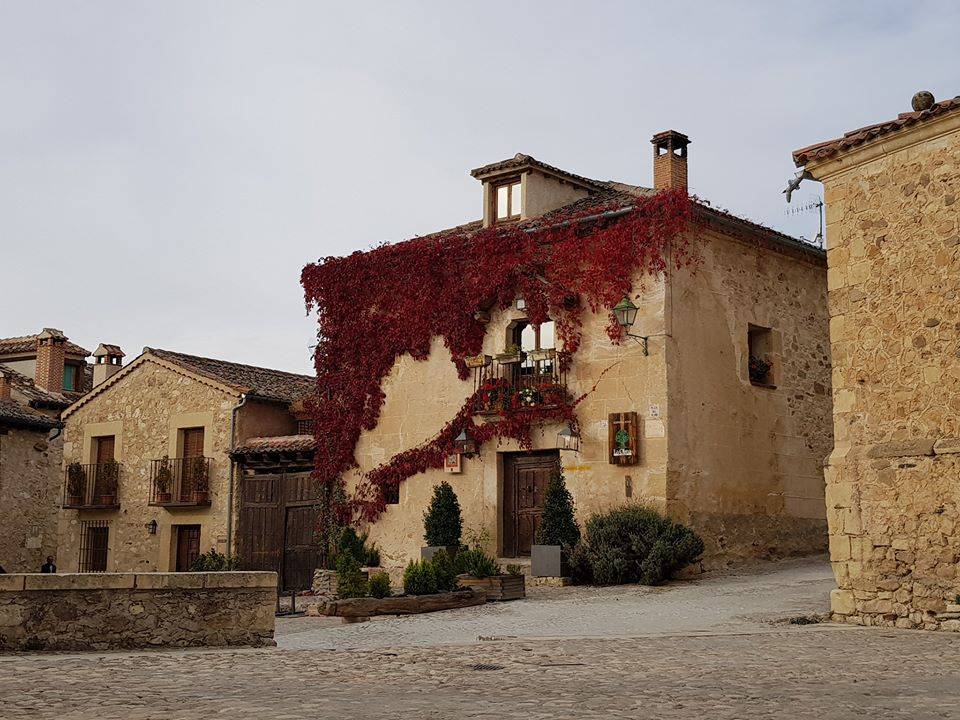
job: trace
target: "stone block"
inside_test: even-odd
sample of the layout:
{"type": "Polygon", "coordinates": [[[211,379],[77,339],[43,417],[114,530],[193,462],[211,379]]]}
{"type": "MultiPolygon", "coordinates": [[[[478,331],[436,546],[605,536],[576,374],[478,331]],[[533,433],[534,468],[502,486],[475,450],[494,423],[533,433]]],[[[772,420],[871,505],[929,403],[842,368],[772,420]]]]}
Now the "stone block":
{"type": "Polygon", "coordinates": [[[21,574],[0,574],[0,592],[16,592],[24,590],[25,575],[21,574]]]}
{"type": "Polygon", "coordinates": [[[960,620],[948,620],[940,623],[940,629],[944,631],[955,632],[960,632],[960,620]]]}
{"type": "Polygon", "coordinates": [[[276,589],[278,580],[277,573],[261,571],[232,571],[230,572],[219,572],[205,573],[205,587],[210,589],[221,588],[267,588],[276,589]]]}
{"type": "Polygon", "coordinates": [[[839,615],[853,615],[856,611],[856,603],[852,592],[848,590],[834,589],[830,594],[831,611],[839,615]]]}
{"type": "Polygon", "coordinates": [[[845,561],[851,559],[851,555],[850,538],[842,535],[831,535],[829,538],[829,555],[831,561],[845,561]]]}
{"type": "Polygon", "coordinates": [[[69,573],[65,574],[25,574],[24,590],[93,590],[116,589],[133,589],[135,585],[135,573],[69,573]]]}
{"type": "Polygon", "coordinates": [[[916,439],[891,441],[874,445],[867,450],[867,457],[874,458],[912,457],[933,455],[935,441],[931,439],[915,438],[916,439]]]}
{"type": "Polygon", "coordinates": [[[136,578],[136,588],[144,590],[161,589],[203,589],[205,573],[195,572],[181,572],[179,573],[137,573],[136,578]]]}
{"type": "Polygon", "coordinates": [[[960,438],[940,438],[934,445],[934,453],[939,455],[952,454],[960,454],[960,438]]]}

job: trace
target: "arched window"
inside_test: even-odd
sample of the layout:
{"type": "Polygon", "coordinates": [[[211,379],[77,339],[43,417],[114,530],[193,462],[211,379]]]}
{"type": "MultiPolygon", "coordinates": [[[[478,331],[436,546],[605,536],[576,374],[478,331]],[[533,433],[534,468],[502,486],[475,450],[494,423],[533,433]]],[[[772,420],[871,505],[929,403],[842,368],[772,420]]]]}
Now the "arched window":
{"type": "MultiPolygon", "coordinates": [[[[513,333],[513,342],[525,353],[555,349],[556,341],[555,323],[551,320],[537,325],[527,322],[518,323],[515,327],[513,333]]],[[[521,375],[533,375],[552,374],[554,359],[534,359],[528,356],[519,368],[521,375]]]]}

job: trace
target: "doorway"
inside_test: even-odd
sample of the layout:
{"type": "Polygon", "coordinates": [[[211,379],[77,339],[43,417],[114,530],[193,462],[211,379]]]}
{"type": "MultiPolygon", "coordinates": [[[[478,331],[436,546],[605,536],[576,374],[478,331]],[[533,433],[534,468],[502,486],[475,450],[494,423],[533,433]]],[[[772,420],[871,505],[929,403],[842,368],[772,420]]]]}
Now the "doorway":
{"type": "Polygon", "coordinates": [[[503,465],[504,474],[502,503],[503,513],[503,557],[529,556],[543,510],[544,495],[551,476],[559,469],[559,450],[505,454],[503,465]]]}
{"type": "Polygon", "coordinates": [[[200,553],[200,525],[176,525],[176,554],[175,571],[180,572],[186,572],[191,570],[200,553]]]}
{"type": "Polygon", "coordinates": [[[298,506],[286,506],[285,511],[284,542],[283,547],[283,564],[281,580],[282,586],[286,591],[311,589],[315,569],[319,563],[319,554],[317,545],[314,537],[317,513],[313,505],[302,505],[298,506]]]}

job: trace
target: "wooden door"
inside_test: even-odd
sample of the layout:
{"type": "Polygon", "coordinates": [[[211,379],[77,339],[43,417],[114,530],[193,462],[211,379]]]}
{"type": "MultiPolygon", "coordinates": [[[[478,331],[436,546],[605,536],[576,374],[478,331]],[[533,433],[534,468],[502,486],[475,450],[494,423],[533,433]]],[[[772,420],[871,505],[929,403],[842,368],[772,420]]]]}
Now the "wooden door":
{"type": "Polygon", "coordinates": [[[194,564],[200,553],[200,525],[176,525],[177,536],[176,559],[176,572],[182,572],[190,571],[194,564]]]}
{"type": "Polygon", "coordinates": [[[200,463],[204,462],[204,428],[187,428],[182,431],[182,451],[183,455],[180,487],[175,490],[175,498],[181,502],[189,502],[193,500],[197,482],[197,476],[201,470],[200,463]]]}
{"type": "Polygon", "coordinates": [[[285,511],[284,544],[283,549],[283,568],[281,583],[285,591],[311,589],[314,571],[319,562],[319,551],[314,541],[316,518],[316,511],[312,505],[286,506],[285,511]]]}
{"type": "MultiPolygon", "coordinates": [[[[86,499],[90,502],[95,503],[99,502],[98,497],[105,494],[111,494],[106,486],[101,469],[104,464],[115,460],[115,436],[103,436],[95,439],[95,461],[96,465],[94,469],[93,497],[86,499]]],[[[112,491],[116,492],[115,487],[112,491]]]]}
{"type": "Polygon", "coordinates": [[[551,475],[559,468],[559,451],[553,450],[543,452],[510,454],[506,455],[504,461],[503,505],[503,556],[508,557],[528,556],[542,515],[544,494],[551,475]]]}

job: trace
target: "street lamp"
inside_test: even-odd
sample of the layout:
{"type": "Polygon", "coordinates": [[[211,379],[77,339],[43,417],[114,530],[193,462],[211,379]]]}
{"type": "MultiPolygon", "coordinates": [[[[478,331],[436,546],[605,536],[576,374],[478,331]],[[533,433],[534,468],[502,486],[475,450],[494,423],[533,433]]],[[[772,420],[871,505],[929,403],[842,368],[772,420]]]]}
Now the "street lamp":
{"type": "Polygon", "coordinates": [[[578,452],[580,448],[581,440],[581,435],[569,425],[557,434],[557,447],[561,450],[568,450],[578,452]]]}
{"type": "Polygon", "coordinates": [[[614,314],[618,324],[623,330],[625,336],[635,339],[643,348],[643,352],[645,356],[649,355],[648,348],[648,337],[631,334],[629,330],[635,322],[638,311],[638,307],[634,304],[628,296],[624,296],[620,302],[613,309],[614,314]]]}

